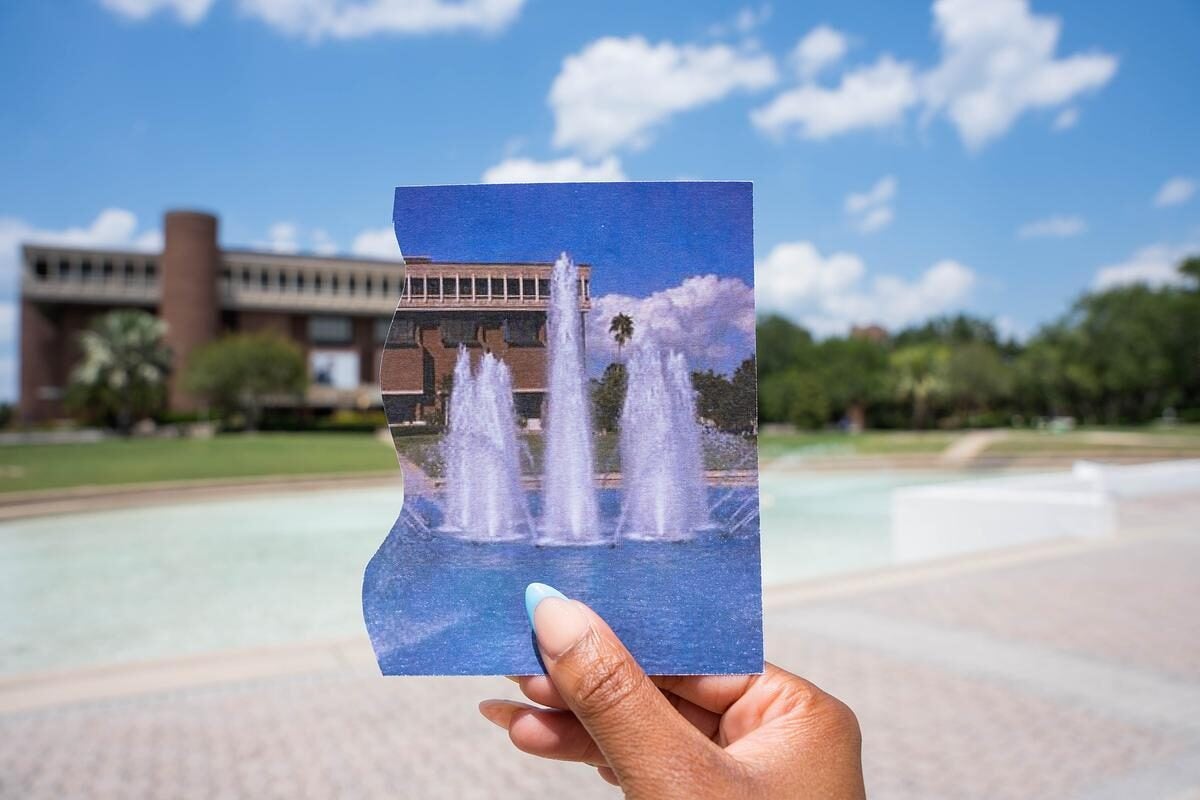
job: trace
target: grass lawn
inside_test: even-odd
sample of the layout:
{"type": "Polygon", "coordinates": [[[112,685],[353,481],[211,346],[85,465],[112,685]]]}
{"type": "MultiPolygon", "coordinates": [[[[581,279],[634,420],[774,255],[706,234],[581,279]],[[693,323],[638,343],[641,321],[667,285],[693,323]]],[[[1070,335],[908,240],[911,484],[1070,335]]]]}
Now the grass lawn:
{"type": "Polygon", "coordinates": [[[811,432],[798,431],[785,433],[759,433],[760,452],[764,458],[773,458],[792,453],[802,453],[812,455],[871,455],[939,453],[962,434],[955,432],[931,431],[869,431],[857,434],[851,434],[835,431],[817,431],[811,432]]]}
{"type": "Polygon", "coordinates": [[[252,476],[341,473],[398,469],[394,452],[368,433],[266,433],[245,435],[224,435],[211,439],[150,439],[110,440],[92,444],[18,445],[0,447],[0,493],[76,486],[252,476]]]}

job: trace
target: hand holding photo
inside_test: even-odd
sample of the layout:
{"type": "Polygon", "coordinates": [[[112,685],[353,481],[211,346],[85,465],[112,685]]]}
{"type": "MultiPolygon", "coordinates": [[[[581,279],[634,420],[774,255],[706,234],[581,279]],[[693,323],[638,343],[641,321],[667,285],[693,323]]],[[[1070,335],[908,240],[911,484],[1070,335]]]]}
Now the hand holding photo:
{"type": "Polygon", "coordinates": [[[382,356],[381,383],[387,417],[405,478],[406,496],[398,519],[364,574],[363,615],[384,674],[540,674],[521,597],[527,583],[549,583],[597,609],[651,674],[757,673],[762,665],[754,346],[752,195],[747,183],[682,182],[460,186],[397,188],[394,216],[397,238],[406,256],[406,278],[382,356]],[[409,444],[430,431],[440,433],[437,445],[409,444]]]}

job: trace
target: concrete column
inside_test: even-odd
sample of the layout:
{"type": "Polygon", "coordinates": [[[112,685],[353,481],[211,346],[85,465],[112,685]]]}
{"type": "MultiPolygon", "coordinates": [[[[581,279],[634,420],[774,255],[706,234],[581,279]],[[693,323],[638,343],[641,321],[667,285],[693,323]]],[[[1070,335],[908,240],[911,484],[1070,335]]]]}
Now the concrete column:
{"type": "Polygon", "coordinates": [[[183,379],[189,358],[195,349],[213,340],[217,335],[219,319],[218,284],[221,258],[217,238],[218,219],[210,214],[187,211],[171,211],[166,214],[164,222],[164,249],[160,267],[162,292],[161,315],[167,325],[166,339],[173,353],[173,369],[169,390],[169,404],[173,411],[188,411],[197,409],[197,401],[183,389],[183,379]]]}

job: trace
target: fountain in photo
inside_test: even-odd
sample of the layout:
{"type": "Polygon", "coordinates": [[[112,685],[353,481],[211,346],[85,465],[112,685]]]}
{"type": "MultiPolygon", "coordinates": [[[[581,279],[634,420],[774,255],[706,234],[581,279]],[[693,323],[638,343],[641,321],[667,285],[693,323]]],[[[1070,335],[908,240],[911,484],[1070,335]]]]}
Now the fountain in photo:
{"type": "Polygon", "coordinates": [[[548,332],[549,364],[547,421],[540,518],[534,525],[520,480],[520,451],[509,369],[490,354],[485,354],[474,371],[466,348],[459,350],[449,408],[449,431],[443,447],[446,469],[444,522],[440,529],[475,541],[492,542],[534,537],[538,544],[599,544],[619,538],[653,541],[682,541],[709,524],[709,508],[702,463],[701,436],[688,366],[682,354],[660,351],[650,340],[635,347],[628,365],[628,388],[621,416],[622,499],[617,520],[602,515],[596,487],[590,405],[586,374],[578,273],[573,262],[564,252],[552,270],[548,332]]]}
{"type": "Polygon", "coordinates": [[[460,346],[455,367],[453,389],[449,410],[449,432],[443,445],[446,465],[446,529],[478,540],[501,541],[522,538],[531,528],[528,506],[520,481],[520,455],[509,368],[490,353],[484,355],[477,370],[472,371],[469,352],[460,346]]]}

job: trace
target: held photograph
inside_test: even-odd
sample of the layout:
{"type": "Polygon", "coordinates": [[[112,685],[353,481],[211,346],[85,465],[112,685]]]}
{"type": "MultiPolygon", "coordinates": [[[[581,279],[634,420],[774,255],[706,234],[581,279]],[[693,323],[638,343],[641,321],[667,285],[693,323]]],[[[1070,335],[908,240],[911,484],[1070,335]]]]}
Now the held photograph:
{"type": "Polygon", "coordinates": [[[394,227],[405,262],[405,278],[381,356],[380,379],[384,409],[405,481],[403,508],[363,576],[363,617],[384,674],[538,674],[541,670],[520,596],[531,581],[549,583],[600,612],[648,672],[664,674],[757,673],[762,667],[751,183],[673,182],[400,187],[395,194],[394,227]]]}

